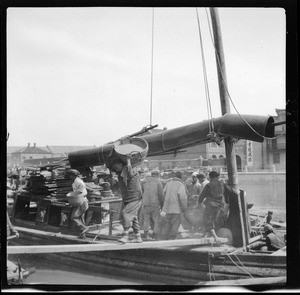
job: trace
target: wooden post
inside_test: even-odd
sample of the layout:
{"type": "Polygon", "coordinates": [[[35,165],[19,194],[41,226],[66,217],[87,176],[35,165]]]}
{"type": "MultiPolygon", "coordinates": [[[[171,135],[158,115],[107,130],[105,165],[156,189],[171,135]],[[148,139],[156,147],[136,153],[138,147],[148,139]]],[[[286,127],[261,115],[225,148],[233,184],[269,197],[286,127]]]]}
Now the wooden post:
{"type": "MultiPolygon", "coordinates": [[[[210,12],[212,21],[213,32],[214,38],[214,43],[216,51],[216,58],[218,77],[220,97],[222,116],[230,112],[229,93],[228,95],[226,72],[225,66],[225,62],[221,32],[218,11],[216,8],[210,8],[210,12]]],[[[224,138],[227,167],[228,179],[228,185],[234,188],[238,188],[238,182],[237,171],[236,158],[233,138],[229,137],[224,138]]],[[[238,196],[238,204],[240,215],[240,220],[242,241],[243,245],[242,246],[246,249],[245,229],[245,225],[243,221],[242,213],[242,209],[240,200],[240,196],[238,196]]]]}

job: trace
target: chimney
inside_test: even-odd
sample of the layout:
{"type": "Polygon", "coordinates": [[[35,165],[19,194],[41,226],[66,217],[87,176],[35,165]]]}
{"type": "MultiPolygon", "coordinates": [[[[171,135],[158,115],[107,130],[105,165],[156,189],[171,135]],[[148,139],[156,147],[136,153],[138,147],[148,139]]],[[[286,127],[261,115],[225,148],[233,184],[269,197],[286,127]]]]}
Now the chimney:
{"type": "Polygon", "coordinates": [[[34,143],[34,149],[36,147],[36,143],[34,143]]]}
{"type": "Polygon", "coordinates": [[[30,143],[29,142],[27,147],[29,148],[30,147],[30,143]]]}

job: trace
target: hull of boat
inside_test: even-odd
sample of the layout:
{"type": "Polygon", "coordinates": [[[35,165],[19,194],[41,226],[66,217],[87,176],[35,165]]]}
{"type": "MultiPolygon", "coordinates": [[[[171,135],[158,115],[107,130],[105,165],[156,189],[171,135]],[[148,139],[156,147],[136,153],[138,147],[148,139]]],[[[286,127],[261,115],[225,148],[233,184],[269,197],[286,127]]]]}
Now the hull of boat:
{"type": "MultiPolygon", "coordinates": [[[[76,267],[101,273],[112,274],[118,274],[125,277],[129,275],[137,278],[144,279],[150,278],[162,284],[175,284],[194,285],[204,281],[219,280],[233,280],[253,278],[272,277],[286,277],[286,257],[269,255],[242,253],[234,255],[225,254],[234,251],[233,247],[226,246],[218,247],[210,245],[204,245],[199,247],[174,247],[104,251],[84,252],[71,252],[39,254],[25,254],[28,255],[38,255],[47,261],[48,259],[52,260],[61,261],[72,268],[76,267]]],[[[56,233],[47,233],[43,234],[31,233],[24,231],[19,226],[20,238],[12,240],[11,245],[65,245],[80,244],[84,243],[88,245],[92,239],[84,240],[80,240],[75,236],[70,235],[66,238],[56,233]]],[[[110,242],[107,240],[99,240],[95,243],[104,243],[110,242]]],[[[17,255],[8,254],[10,258],[14,259],[17,255]]]]}

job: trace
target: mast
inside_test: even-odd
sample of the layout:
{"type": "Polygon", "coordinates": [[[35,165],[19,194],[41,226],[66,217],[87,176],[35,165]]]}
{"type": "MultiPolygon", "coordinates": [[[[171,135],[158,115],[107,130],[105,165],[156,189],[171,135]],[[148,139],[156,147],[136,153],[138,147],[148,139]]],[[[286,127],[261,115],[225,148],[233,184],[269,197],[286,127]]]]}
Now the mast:
{"type": "MultiPolygon", "coordinates": [[[[214,39],[215,48],[216,48],[215,52],[217,67],[219,87],[221,106],[222,115],[230,114],[230,107],[229,96],[227,86],[227,82],[225,66],[225,62],[221,32],[218,11],[216,8],[210,8],[214,39]]],[[[228,218],[228,224],[231,224],[231,228],[233,236],[234,244],[237,246],[242,246],[245,251],[246,249],[250,235],[248,226],[247,225],[247,217],[246,208],[247,204],[245,199],[246,195],[243,191],[235,198],[230,198],[229,202],[230,206],[230,212],[228,218]],[[230,213],[235,212],[240,214],[230,213]]],[[[238,188],[238,181],[237,172],[236,157],[233,138],[229,136],[224,138],[228,179],[228,185],[233,188],[238,188]]]]}
{"type": "MultiPolygon", "coordinates": [[[[214,38],[214,42],[216,50],[216,60],[218,72],[218,77],[219,87],[221,106],[222,115],[225,115],[226,113],[230,114],[230,105],[229,98],[227,90],[227,80],[226,75],[225,62],[221,32],[218,11],[216,8],[210,8],[214,38]]],[[[225,137],[224,141],[225,145],[225,150],[227,163],[228,183],[229,186],[236,188],[238,187],[238,179],[237,172],[236,157],[234,147],[234,143],[233,138],[229,137],[225,137]]]]}

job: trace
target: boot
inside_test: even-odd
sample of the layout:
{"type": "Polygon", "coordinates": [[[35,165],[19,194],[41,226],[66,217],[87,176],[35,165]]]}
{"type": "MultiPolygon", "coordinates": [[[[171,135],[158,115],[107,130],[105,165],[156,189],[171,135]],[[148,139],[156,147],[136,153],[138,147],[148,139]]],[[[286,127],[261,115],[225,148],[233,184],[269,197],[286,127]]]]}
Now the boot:
{"type": "Polygon", "coordinates": [[[143,241],[141,237],[141,234],[139,233],[137,234],[135,234],[135,238],[130,242],[134,243],[142,243],[143,241]]]}
{"type": "Polygon", "coordinates": [[[124,244],[129,242],[129,232],[128,231],[124,231],[122,235],[122,238],[118,239],[118,241],[124,244]]]}
{"type": "Polygon", "coordinates": [[[146,234],[143,240],[146,241],[150,241],[154,240],[149,234],[148,232],[147,235],[146,234]]]}
{"type": "Polygon", "coordinates": [[[89,228],[87,227],[83,229],[80,233],[78,237],[80,239],[86,239],[86,232],[88,232],[89,228]]]}
{"type": "Polygon", "coordinates": [[[145,230],[143,238],[141,238],[145,241],[147,241],[152,240],[149,235],[149,233],[150,232],[146,231],[145,230]]]}

